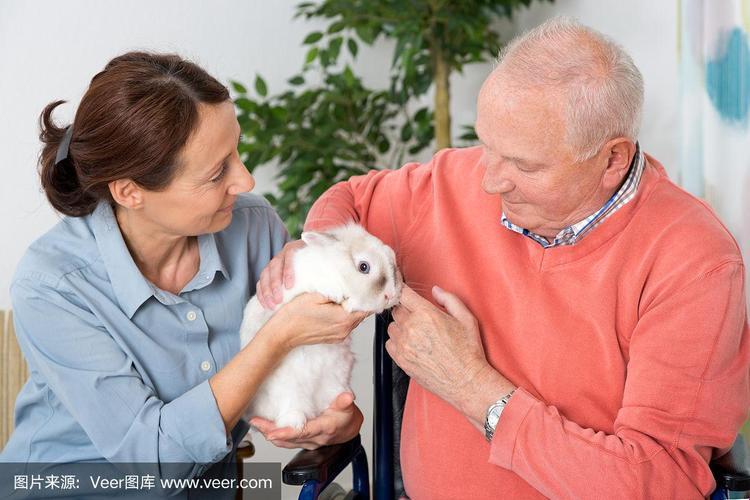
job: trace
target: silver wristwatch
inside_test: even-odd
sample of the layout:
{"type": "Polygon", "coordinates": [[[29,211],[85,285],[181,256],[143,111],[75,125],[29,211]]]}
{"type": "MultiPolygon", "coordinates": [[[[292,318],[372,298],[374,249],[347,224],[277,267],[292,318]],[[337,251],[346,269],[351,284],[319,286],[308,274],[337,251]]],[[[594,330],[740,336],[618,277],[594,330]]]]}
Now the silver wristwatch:
{"type": "Polygon", "coordinates": [[[497,424],[502,413],[505,407],[508,403],[515,390],[514,389],[496,402],[491,405],[487,411],[484,427],[487,441],[491,442],[494,435],[497,424]]]}

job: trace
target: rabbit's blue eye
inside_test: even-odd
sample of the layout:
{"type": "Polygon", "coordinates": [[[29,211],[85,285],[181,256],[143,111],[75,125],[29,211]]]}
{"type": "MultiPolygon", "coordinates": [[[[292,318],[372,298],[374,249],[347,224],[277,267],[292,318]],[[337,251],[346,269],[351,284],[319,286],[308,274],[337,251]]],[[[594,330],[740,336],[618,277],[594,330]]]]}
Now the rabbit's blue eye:
{"type": "Polygon", "coordinates": [[[368,274],[370,270],[370,264],[365,261],[360,261],[358,264],[358,269],[360,273],[364,274],[368,274]]]}

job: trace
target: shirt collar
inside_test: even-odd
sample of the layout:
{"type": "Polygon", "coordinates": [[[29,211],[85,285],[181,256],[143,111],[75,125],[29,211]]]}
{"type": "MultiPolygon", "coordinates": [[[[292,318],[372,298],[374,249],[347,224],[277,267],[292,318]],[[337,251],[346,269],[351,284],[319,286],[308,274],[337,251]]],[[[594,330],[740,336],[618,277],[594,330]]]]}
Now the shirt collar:
{"type": "Polygon", "coordinates": [[[574,244],[588,232],[598,225],[632,198],[637,190],[645,163],[645,159],[638,143],[636,141],[636,150],[627,175],[617,192],[598,210],[580,221],[561,230],[551,242],[546,238],[514,224],[507,218],[504,211],[501,216],[501,222],[506,228],[532,238],[545,248],[549,248],[557,246],[574,244]]]}
{"type": "MultiPolygon", "coordinates": [[[[161,293],[159,289],[145,278],[135,263],[124,241],[111,204],[103,200],[97,206],[93,213],[89,215],[101,257],[118,301],[124,312],[131,318],[142,304],[152,296],[164,303],[176,303],[174,299],[170,301],[166,296],[171,294],[161,293]]],[[[226,280],[230,278],[218,248],[215,234],[198,235],[200,266],[198,273],[181,291],[186,292],[204,287],[212,282],[217,272],[221,273],[226,280]]]]}
{"type": "Polygon", "coordinates": [[[225,279],[229,280],[230,276],[227,270],[217,243],[217,236],[213,233],[198,235],[200,262],[199,270],[194,279],[182,290],[185,292],[201,288],[212,282],[217,272],[221,273],[225,279]]]}

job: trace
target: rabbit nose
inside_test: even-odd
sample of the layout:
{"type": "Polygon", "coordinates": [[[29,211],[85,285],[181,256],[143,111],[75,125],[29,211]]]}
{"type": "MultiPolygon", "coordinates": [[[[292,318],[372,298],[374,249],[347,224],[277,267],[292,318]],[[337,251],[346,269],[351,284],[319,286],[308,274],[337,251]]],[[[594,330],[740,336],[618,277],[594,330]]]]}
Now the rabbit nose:
{"type": "Polygon", "coordinates": [[[390,295],[386,294],[384,295],[385,301],[388,301],[390,297],[388,296],[390,295]]]}

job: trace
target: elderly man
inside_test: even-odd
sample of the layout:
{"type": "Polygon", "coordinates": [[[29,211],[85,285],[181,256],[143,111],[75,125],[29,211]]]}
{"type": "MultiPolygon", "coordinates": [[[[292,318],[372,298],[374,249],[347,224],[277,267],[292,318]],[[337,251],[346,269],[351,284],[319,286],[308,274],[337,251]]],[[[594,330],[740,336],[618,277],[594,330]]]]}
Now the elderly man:
{"type": "MultiPolygon", "coordinates": [[[[441,151],[427,164],[409,164],[398,170],[373,172],[334,186],[313,207],[305,227],[319,230],[354,219],[393,247],[408,286],[395,312],[386,349],[411,378],[403,420],[401,456],[406,492],[413,499],[466,498],[700,498],[715,487],[707,462],[731,445],[750,405],[749,379],[750,343],[743,283],[744,266],[736,243],[707,205],[671,183],[659,162],[641,151],[636,141],[643,97],[642,78],[628,54],[600,33],[570,21],[553,19],[510,44],[479,93],[476,129],[482,146],[441,151]]],[[[266,305],[275,303],[286,258],[300,243],[292,243],[265,272],[258,287],[266,305]]]]}

